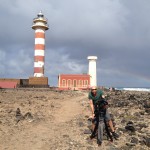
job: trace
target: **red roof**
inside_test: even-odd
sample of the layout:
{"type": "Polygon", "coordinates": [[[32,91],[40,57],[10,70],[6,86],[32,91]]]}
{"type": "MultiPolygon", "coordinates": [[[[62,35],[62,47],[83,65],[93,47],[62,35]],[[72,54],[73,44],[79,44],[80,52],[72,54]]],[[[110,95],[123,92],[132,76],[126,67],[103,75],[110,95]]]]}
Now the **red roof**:
{"type": "Polygon", "coordinates": [[[59,74],[59,76],[91,76],[88,74],[59,74]]]}
{"type": "Polygon", "coordinates": [[[16,88],[17,84],[17,82],[7,81],[3,81],[5,82],[0,82],[0,88],[16,88]]]}

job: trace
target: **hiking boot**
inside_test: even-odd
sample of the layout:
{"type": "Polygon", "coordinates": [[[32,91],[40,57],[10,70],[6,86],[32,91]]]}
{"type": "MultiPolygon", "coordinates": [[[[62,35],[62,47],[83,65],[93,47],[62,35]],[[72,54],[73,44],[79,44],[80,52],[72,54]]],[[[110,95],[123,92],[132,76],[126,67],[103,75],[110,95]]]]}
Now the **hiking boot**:
{"type": "Polygon", "coordinates": [[[99,140],[97,140],[98,147],[99,146],[103,145],[101,144],[103,143],[99,140]]]}
{"type": "Polygon", "coordinates": [[[96,135],[95,134],[91,134],[90,137],[90,139],[92,139],[96,137],[96,135]]]}
{"type": "Polygon", "coordinates": [[[117,133],[113,132],[112,131],[112,135],[116,140],[120,137],[119,136],[117,133]]]}

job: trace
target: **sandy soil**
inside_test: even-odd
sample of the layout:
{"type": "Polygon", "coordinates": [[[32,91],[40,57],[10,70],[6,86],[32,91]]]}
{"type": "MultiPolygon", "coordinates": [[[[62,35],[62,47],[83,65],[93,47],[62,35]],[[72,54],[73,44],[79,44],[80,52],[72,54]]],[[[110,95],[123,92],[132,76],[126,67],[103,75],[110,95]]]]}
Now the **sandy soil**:
{"type": "Polygon", "coordinates": [[[96,149],[116,150],[119,145],[123,144],[126,139],[122,136],[120,137],[120,141],[115,141],[111,143],[105,139],[102,146],[98,147],[95,140],[89,140],[89,134],[84,134],[84,131],[87,130],[88,123],[87,120],[91,114],[89,107],[87,96],[88,96],[88,92],[72,91],[67,91],[63,92],[59,91],[51,91],[48,89],[23,89],[19,90],[15,89],[16,90],[1,90],[0,93],[0,150],[98,150],[96,149]],[[16,111],[18,107],[21,112],[21,116],[16,116],[16,111]]]}
{"type": "Polygon", "coordinates": [[[26,149],[35,150],[39,150],[62,149],[68,149],[74,140],[78,145],[79,138],[77,142],[76,140],[78,136],[82,141],[83,137],[79,134],[83,134],[82,133],[80,128],[73,126],[77,123],[76,121],[83,117],[83,114],[87,114],[87,112],[84,112],[81,104],[83,99],[87,99],[87,94],[78,92],[61,92],[38,89],[39,90],[5,90],[1,92],[0,99],[0,106],[1,104],[0,111],[0,149],[5,150],[28,150],[26,149]],[[28,112],[32,114],[32,117],[21,119],[17,124],[16,117],[16,111],[18,107],[21,111],[21,114],[24,115],[28,112]]]}

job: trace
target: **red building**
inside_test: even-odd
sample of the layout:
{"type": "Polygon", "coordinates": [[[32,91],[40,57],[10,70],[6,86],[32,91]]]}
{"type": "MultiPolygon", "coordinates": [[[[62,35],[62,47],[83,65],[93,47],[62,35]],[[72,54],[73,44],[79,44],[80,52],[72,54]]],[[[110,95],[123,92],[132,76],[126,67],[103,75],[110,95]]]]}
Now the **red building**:
{"type": "Polygon", "coordinates": [[[69,90],[67,89],[73,90],[77,90],[88,89],[90,86],[90,75],[86,74],[60,74],[58,77],[58,88],[61,90],[69,90]]]}
{"type": "Polygon", "coordinates": [[[6,78],[0,78],[0,88],[16,88],[18,84],[19,85],[20,84],[20,80],[19,79],[15,79],[9,78],[10,79],[6,78]]]}
{"type": "Polygon", "coordinates": [[[16,88],[17,86],[17,82],[7,81],[3,82],[0,82],[0,88],[16,88]]]}

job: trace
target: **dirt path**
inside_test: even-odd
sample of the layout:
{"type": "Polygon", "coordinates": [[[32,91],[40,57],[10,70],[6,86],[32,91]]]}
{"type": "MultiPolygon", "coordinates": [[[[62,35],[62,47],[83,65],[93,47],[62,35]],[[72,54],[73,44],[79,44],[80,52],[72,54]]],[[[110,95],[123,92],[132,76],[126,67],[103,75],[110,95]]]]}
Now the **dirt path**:
{"type": "Polygon", "coordinates": [[[72,119],[76,116],[80,114],[82,114],[83,109],[81,105],[80,106],[80,101],[86,98],[87,98],[87,94],[84,94],[84,96],[78,98],[74,98],[69,100],[69,99],[64,101],[60,103],[61,105],[61,109],[60,107],[59,112],[58,110],[54,116],[57,118],[58,123],[61,122],[66,122],[72,119]]]}
{"type": "Polygon", "coordinates": [[[0,113],[1,118],[0,127],[0,135],[1,133],[0,142],[0,150],[25,150],[29,149],[32,150],[63,150],[75,150],[79,149],[86,150],[86,146],[87,142],[82,138],[84,137],[83,133],[86,128],[85,122],[84,118],[87,113],[84,109],[85,108],[82,104],[83,100],[87,102],[87,93],[83,93],[76,91],[65,92],[61,93],[62,92],[42,91],[25,91],[7,91],[1,94],[1,105],[2,105],[0,113]],[[31,122],[25,119],[20,121],[16,125],[15,119],[15,115],[17,106],[21,109],[22,114],[25,114],[27,112],[31,112],[34,120],[31,122]]]}

